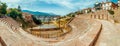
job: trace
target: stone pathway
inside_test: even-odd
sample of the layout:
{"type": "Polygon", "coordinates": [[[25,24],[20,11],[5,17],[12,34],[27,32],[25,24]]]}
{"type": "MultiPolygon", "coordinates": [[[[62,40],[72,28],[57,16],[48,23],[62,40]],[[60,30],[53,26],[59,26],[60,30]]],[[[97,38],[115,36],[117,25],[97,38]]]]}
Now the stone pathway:
{"type": "Polygon", "coordinates": [[[99,21],[102,23],[102,30],[98,40],[97,41],[96,46],[120,46],[119,42],[120,44],[120,30],[117,28],[120,27],[120,25],[115,25],[115,24],[108,21],[102,20],[99,21]]]}

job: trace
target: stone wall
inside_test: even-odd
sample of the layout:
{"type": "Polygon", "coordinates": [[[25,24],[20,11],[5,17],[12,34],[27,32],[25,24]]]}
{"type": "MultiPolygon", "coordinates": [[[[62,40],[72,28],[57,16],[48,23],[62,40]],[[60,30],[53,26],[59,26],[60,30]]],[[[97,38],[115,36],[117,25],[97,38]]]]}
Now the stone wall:
{"type": "Polygon", "coordinates": [[[69,26],[64,26],[66,27],[59,28],[55,28],[43,29],[31,29],[31,34],[32,34],[38,37],[50,38],[51,37],[58,37],[63,35],[66,34],[71,31],[72,28],[69,26]]]}
{"type": "Polygon", "coordinates": [[[110,21],[114,23],[113,16],[112,14],[111,16],[107,10],[101,10],[91,13],[78,15],[76,17],[84,19],[97,19],[102,20],[106,20],[110,21]]]}
{"type": "Polygon", "coordinates": [[[1,46],[8,46],[6,44],[0,36],[0,42],[1,46]]]}

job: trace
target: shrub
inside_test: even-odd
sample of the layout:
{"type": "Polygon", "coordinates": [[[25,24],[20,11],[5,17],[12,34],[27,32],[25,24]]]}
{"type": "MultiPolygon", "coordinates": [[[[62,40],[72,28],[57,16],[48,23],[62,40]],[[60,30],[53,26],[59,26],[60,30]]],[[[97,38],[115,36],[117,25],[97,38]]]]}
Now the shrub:
{"type": "Polygon", "coordinates": [[[112,15],[114,15],[114,11],[110,10],[107,11],[112,15]]]}
{"type": "Polygon", "coordinates": [[[38,25],[42,24],[41,20],[36,19],[36,17],[32,15],[32,18],[34,22],[38,25]]]}

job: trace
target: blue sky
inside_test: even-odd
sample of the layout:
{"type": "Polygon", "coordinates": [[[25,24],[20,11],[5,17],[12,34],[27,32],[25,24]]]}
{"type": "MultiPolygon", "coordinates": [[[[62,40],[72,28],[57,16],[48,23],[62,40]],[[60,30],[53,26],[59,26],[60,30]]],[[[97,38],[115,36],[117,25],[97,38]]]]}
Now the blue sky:
{"type": "MultiPolygon", "coordinates": [[[[6,2],[9,8],[16,8],[19,4],[23,10],[39,11],[40,12],[52,13],[60,15],[64,15],[70,13],[70,12],[74,12],[74,11],[86,8],[91,7],[93,7],[94,3],[99,2],[105,2],[105,0],[1,0],[2,2],[6,2]]],[[[109,1],[117,2],[117,0],[111,0],[109,1]]]]}

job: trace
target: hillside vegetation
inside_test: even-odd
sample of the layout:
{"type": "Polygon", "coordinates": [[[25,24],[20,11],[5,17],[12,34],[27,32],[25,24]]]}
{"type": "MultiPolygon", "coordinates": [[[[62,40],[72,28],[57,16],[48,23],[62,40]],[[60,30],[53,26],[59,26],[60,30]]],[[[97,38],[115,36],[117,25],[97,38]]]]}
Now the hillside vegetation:
{"type": "MultiPolygon", "coordinates": [[[[25,18],[24,20],[22,13],[23,15],[23,13],[20,6],[17,7],[19,8],[8,8],[6,3],[0,2],[0,16],[6,16],[10,17],[18,22],[23,29],[25,29],[31,27],[36,26],[36,24],[34,22],[38,21],[36,19],[32,17],[31,20],[34,19],[33,21],[25,21],[25,18]]],[[[28,16],[29,16],[29,15],[28,14],[28,16]]]]}

